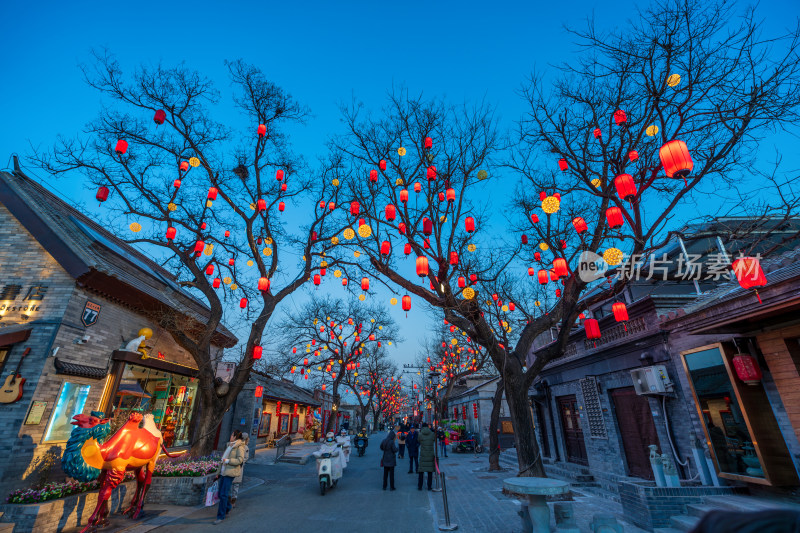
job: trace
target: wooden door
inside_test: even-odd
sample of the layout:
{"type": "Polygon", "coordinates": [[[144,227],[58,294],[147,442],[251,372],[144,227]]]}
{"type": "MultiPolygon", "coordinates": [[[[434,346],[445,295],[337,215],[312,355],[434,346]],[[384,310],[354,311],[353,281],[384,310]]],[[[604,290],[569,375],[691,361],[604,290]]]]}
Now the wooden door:
{"type": "Polygon", "coordinates": [[[570,462],[584,465],[588,465],[588,459],[585,447],[583,434],[579,420],[580,418],[576,396],[574,395],[557,397],[564,437],[567,459],[570,462]]]}
{"type": "Polygon", "coordinates": [[[648,446],[653,444],[658,445],[659,443],[649,403],[646,397],[637,395],[633,387],[613,389],[611,393],[614,403],[618,425],[628,467],[629,475],[652,480],[654,477],[650,463],[648,446]]]}

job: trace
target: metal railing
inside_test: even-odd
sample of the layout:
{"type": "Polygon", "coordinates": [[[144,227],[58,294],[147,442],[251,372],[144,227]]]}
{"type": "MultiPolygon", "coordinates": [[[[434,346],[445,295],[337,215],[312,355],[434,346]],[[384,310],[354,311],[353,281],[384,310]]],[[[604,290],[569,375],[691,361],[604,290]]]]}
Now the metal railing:
{"type": "Polygon", "coordinates": [[[283,456],[284,456],[286,452],[286,448],[291,444],[291,438],[287,435],[285,435],[275,442],[276,454],[275,463],[278,463],[283,456]]]}

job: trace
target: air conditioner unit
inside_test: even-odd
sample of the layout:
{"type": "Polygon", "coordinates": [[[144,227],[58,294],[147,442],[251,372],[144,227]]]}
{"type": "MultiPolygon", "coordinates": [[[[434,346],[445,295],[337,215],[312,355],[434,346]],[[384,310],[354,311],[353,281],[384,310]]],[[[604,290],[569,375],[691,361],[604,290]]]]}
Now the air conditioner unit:
{"type": "Polygon", "coordinates": [[[664,365],[655,365],[631,370],[631,375],[634,387],[637,395],[656,395],[669,393],[673,391],[673,384],[670,380],[664,365]]]}

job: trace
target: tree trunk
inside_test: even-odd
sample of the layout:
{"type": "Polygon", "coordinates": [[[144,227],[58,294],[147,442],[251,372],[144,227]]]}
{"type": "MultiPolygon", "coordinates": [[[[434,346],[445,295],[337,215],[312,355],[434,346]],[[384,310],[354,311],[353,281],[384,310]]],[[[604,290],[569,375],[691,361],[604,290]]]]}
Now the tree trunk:
{"type": "Polygon", "coordinates": [[[505,393],[514,430],[515,443],[517,452],[519,472],[518,477],[546,477],[539,448],[534,429],[533,418],[528,396],[528,389],[525,385],[523,375],[512,370],[507,372],[503,378],[505,385],[505,393]]]}
{"type": "Polygon", "coordinates": [[[377,411],[373,411],[373,431],[375,432],[379,431],[378,420],[379,422],[379,412],[377,411]]]}
{"type": "MultiPolygon", "coordinates": [[[[201,394],[199,397],[199,404],[196,413],[197,419],[191,447],[188,454],[195,457],[201,457],[210,455],[214,450],[214,443],[218,429],[225,412],[229,406],[225,398],[217,398],[215,390],[211,387],[210,394],[201,394]]],[[[230,435],[220,435],[226,442],[230,435]]]]}
{"type": "Polygon", "coordinates": [[[500,455],[499,438],[499,425],[500,411],[502,403],[504,386],[504,381],[501,377],[498,381],[495,393],[492,402],[492,410],[490,418],[489,431],[489,471],[500,471],[499,459],[500,455]]]}

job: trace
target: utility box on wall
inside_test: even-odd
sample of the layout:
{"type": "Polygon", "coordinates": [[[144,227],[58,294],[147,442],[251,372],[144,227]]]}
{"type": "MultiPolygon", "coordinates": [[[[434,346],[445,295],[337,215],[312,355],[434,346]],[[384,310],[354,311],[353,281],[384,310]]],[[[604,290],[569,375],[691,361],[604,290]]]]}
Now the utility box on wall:
{"type": "Polygon", "coordinates": [[[632,381],[637,395],[656,395],[669,393],[673,391],[673,384],[670,380],[664,365],[655,365],[631,370],[632,381]]]}

